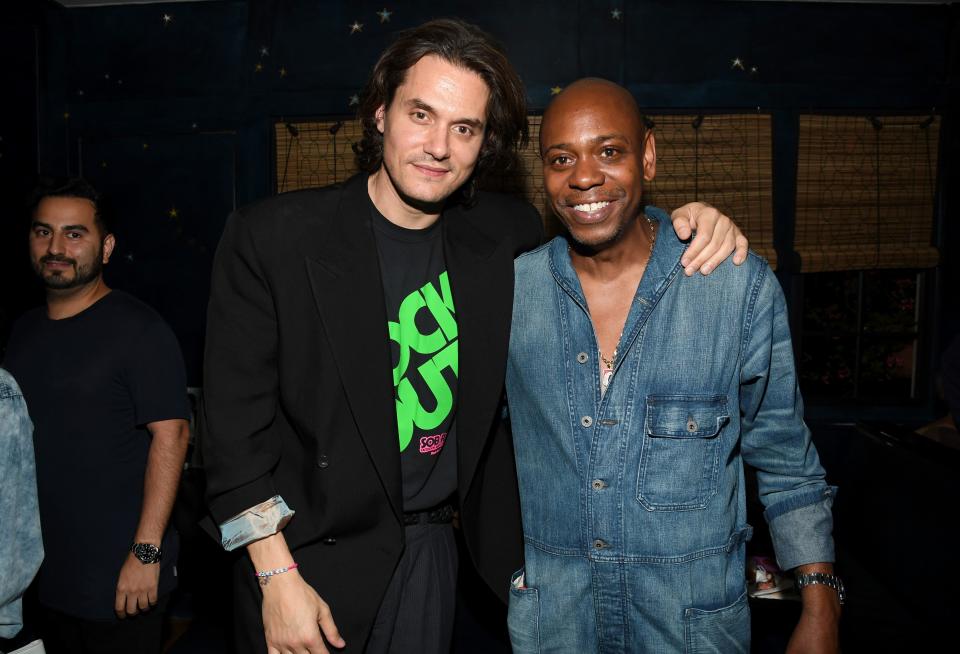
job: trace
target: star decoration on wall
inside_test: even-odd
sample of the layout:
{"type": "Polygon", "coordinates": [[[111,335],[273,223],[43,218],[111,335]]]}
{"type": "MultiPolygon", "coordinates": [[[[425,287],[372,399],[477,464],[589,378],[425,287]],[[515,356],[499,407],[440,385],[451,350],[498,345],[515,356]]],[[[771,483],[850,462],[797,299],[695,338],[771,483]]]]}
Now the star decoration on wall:
{"type": "Polygon", "coordinates": [[[285,67],[281,67],[278,71],[279,76],[282,78],[286,77],[288,73],[287,69],[285,67]]]}
{"type": "Polygon", "coordinates": [[[198,127],[198,123],[194,122],[192,123],[191,124],[191,129],[193,130],[197,130],[199,126],[198,127]]]}
{"type": "Polygon", "coordinates": [[[752,75],[756,75],[758,72],[758,67],[756,66],[751,66],[749,70],[750,74],[752,75]]]}
{"type": "Polygon", "coordinates": [[[259,48],[259,54],[262,58],[263,57],[269,56],[269,48],[265,45],[264,45],[259,48]]]}
{"type": "Polygon", "coordinates": [[[389,11],[385,6],[381,11],[377,12],[381,24],[389,22],[393,12],[389,11]]]}
{"type": "Polygon", "coordinates": [[[177,219],[179,215],[179,213],[176,207],[171,207],[171,208],[167,213],[168,216],[172,219],[177,219]]]}
{"type": "Polygon", "coordinates": [[[622,10],[616,8],[612,10],[611,9],[610,15],[613,20],[617,20],[617,21],[621,20],[623,14],[622,10]]]}
{"type": "Polygon", "coordinates": [[[168,13],[164,13],[161,17],[161,20],[164,26],[165,27],[169,26],[173,21],[172,15],[168,13]]]}
{"type": "Polygon", "coordinates": [[[143,142],[145,143],[142,143],[142,148],[144,151],[149,149],[150,146],[149,145],[147,142],[143,142]]]}
{"type": "Polygon", "coordinates": [[[257,62],[254,67],[254,73],[258,73],[262,72],[263,68],[263,67],[262,63],[258,62],[257,62]]]}
{"type": "Polygon", "coordinates": [[[563,89],[559,86],[555,86],[550,89],[551,95],[551,96],[555,96],[560,94],[563,89]]]}
{"type": "Polygon", "coordinates": [[[133,253],[129,253],[125,255],[125,258],[128,262],[133,263],[134,259],[134,255],[133,253]]]}
{"type": "Polygon", "coordinates": [[[350,26],[350,34],[352,35],[359,32],[362,32],[363,24],[355,20],[350,26]]]}
{"type": "Polygon", "coordinates": [[[105,80],[110,80],[110,75],[109,73],[105,73],[103,77],[104,77],[105,80]]]}
{"type": "Polygon", "coordinates": [[[741,59],[738,57],[731,60],[731,69],[735,69],[744,70],[744,65],[741,59]]]}
{"type": "Polygon", "coordinates": [[[359,98],[358,94],[354,94],[349,97],[349,106],[354,106],[359,105],[359,98]]]}

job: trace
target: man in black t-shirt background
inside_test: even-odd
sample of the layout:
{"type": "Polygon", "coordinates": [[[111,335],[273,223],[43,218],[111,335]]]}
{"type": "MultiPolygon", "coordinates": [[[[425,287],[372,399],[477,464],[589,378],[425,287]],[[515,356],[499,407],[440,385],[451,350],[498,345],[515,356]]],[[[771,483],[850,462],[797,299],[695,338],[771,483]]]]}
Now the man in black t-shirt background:
{"type": "Polygon", "coordinates": [[[104,220],[96,191],[82,179],[46,183],[36,190],[31,209],[29,244],[31,263],[46,288],[46,305],[28,312],[14,325],[4,364],[18,379],[35,425],[34,437],[42,535],[46,556],[37,579],[42,633],[47,653],[143,653],[160,651],[163,605],[175,583],[176,537],[167,527],[185,457],[189,432],[184,365],[176,338],[161,317],[135,297],[106,287],[102,273],[116,242],[104,220]]]}

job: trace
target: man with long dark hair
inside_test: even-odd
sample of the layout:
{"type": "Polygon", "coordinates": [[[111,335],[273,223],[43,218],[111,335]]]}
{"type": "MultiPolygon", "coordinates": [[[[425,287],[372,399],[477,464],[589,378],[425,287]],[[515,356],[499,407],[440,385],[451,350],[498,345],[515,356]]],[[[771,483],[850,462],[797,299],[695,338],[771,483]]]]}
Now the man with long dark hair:
{"type": "MultiPolygon", "coordinates": [[[[284,195],[238,211],[227,224],[214,264],[205,364],[207,438],[204,447],[210,509],[226,549],[245,547],[250,557],[237,562],[238,650],[245,652],[327,652],[327,645],[374,652],[446,652],[451,641],[457,557],[451,522],[457,509],[470,558],[492,588],[505,598],[509,574],[520,565],[521,539],[513,452],[502,406],[505,357],[509,333],[514,257],[540,243],[543,226],[533,206],[512,197],[478,190],[487,173],[505,171],[528,136],[525,90],[503,51],[475,26],[440,19],[401,34],[377,62],[360,106],[364,135],[356,150],[362,172],[341,186],[284,195]]],[[[679,212],[677,229],[684,238],[698,227],[689,270],[714,266],[745,241],[729,220],[703,204],[679,212]]]]}

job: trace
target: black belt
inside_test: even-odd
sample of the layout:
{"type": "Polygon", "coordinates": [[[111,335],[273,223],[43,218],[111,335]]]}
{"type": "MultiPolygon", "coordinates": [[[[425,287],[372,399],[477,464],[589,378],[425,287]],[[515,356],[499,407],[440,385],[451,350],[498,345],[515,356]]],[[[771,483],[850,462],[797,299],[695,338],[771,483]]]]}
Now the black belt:
{"type": "Polygon", "coordinates": [[[451,504],[447,503],[434,508],[416,512],[405,512],[403,515],[403,521],[405,526],[424,524],[429,524],[448,523],[452,522],[454,514],[454,508],[451,504]]]}

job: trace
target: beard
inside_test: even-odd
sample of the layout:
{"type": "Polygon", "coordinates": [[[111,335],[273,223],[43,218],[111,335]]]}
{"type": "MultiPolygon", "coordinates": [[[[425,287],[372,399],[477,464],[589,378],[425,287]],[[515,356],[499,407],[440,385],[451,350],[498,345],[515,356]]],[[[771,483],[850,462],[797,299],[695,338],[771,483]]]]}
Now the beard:
{"type": "Polygon", "coordinates": [[[46,255],[40,258],[35,265],[35,270],[48,290],[67,290],[85,285],[94,280],[102,274],[103,266],[102,260],[103,254],[102,244],[94,258],[89,264],[81,265],[74,259],[61,256],[46,255]],[[45,263],[52,261],[67,263],[73,265],[73,276],[68,276],[64,270],[46,271],[44,267],[45,263]]]}

